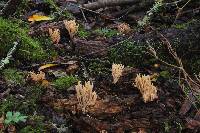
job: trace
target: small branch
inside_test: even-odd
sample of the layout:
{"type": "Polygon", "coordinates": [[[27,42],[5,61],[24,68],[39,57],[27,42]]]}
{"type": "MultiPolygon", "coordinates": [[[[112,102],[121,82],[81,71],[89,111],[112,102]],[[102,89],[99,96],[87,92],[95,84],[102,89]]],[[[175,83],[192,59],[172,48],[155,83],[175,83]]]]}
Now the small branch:
{"type": "Polygon", "coordinates": [[[177,14],[175,20],[173,24],[174,24],[181,14],[181,13],[183,10],[192,0],[188,0],[181,8],[178,8],[177,14]]]}

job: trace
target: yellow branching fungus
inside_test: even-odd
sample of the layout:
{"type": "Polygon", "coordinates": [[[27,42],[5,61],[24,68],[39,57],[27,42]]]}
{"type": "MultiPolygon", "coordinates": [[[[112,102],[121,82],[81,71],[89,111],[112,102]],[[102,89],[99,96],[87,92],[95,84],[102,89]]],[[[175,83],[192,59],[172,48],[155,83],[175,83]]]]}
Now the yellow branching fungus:
{"type": "Polygon", "coordinates": [[[49,28],[49,34],[53,42],[53,43],[58,44],[60,40],[60,31],[61,30],[57,29],[52,30],[54,29],[49,28]]]}
{"type": "Polygon", "coordinates": [[[154,101],[153,100],[158,98],[157,93],[157,89],[152,83],[149,75],[145,76],[147,75],[143,75],[137,74],[137,77],[136,75],[134,86],[138,88],[140,91],[142,95],[143,99],[145,103],[150,101],[154,101]]]}
{"type": "Polygon", "coordinates": [[[72,39],[77,32],[78,32],[78,29],[79,25],[74,21],[76,20],[69,20],[71,21],[66,20],[62,21],[64,22],[65,27],[68,31],[70,35],[70,36],[72,39]]]}
{"type": "Polygon", "coordinates": [[[86,111],[87,107],[94,105],[96,101],[97,97],[97,95],[95,91],[92,91],[93,87],[93,84],[89,81],[84,83],[86,84],[84,85],[83,86],[79,80],[78,85],[76,85],[76,94],[78,102],[78,107],[82,109],[80,110],[82,110],[84,114],[86,111]]]}
{"type": "Polygon", "coordinates": [[[112,70],[113,82],[114,84],[117,83],[117,82],[122,75],[123,69],[124,69],[124,65],[120,64],[112,64],[112,70]]]}

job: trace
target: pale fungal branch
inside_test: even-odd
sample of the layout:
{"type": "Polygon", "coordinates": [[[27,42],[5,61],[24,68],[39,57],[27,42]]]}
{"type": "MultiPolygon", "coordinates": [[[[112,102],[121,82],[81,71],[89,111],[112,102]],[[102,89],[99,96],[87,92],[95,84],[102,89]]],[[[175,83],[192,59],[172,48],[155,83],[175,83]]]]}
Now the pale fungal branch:
{"type": "Polygon", "coordinates": [[[157,89],[152,83],[149,75],[143,75],[137,74],[137,77],[136,75],[134,86],[138,88],[139,89],[141,94],[142,94],[143,99],[145,103],[151,101],[152,101],[158,98],[157,93],[157,89]]]}
{"type": "Polygon", "coordinates": [[[120,64],[112,64],[112,73],[113,79],[113,83],[116,84],[119,79],[122,75],[123,69],[124,69],[124,65],[120,64]]]}
{"type": "Polygon", "coordinates": [[[85,82],[85,86],[84,84],[83,86],[79,80],[78,85],[75,86],[76,90],[76,94],[78,102],[78,107],[84,112],[82,113],[86,113],[87,111],[87,107],[94,105],[97,99],[97,95],[95,91],[93,91],[93,83],[89,82],[91,81],[85,82]]]}
{"type": "Polygon", "coordinates": [[[53,29],[49,28],[49,34],[53,42],[53,43],[58,44],[61,38],[60,37],[60,30],[58,29],[53,29]]]}
{"type": "Polygon", "coordinates": [[[69,20],[71,21],[65,20],[63,22],[65,26],[65,27],[68,31],[70,35],[71,39],[73,38],[78,31],[79,24],[76,23],[75,20],[69,20]]]}

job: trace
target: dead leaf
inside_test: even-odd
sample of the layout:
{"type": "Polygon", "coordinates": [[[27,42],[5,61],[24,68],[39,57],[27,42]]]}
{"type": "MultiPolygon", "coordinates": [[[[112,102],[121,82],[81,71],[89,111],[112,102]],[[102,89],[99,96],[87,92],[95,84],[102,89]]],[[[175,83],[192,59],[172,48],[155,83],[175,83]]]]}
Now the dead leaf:
{"type": "Polygon", "coordinates": [[[52,20],[53,18],[47,16],[35,14],[36,15],[29,16],[28,21],[31,22],[39,21],[52,20]]]}
{"type": "Polygon", "coordinates": [[[55,64],[51,63],[53,64],[45,64],[38,68],[38,72],[39,71],[49,68],[54,67],[59,65],[60,64],[55,64]]]}
{"type": "Polygon", "coordinates": [[[192,93],[189,93],[188,97],[189,98],[185,100],[179,112],[180,115],[184,115],[189,111],[191,107],[193,102],[195,102],[195,98],[192,93]]]}
{"type": "Polygon", "coordinates": [[[195,120],[190,118],[186,118],[187,123],[187,127],[190,129],[194,129],[200,127],[200,121],[195,120]]]}
{"type": "Polygon", "coordinates": [[[194,119],[197,120],[199,120],[200,122],[200,111],[199,109],[195,115],[194,119]]]}
{"type": "Polygon", "coordinates": [[[66,73],[71,74],[73,74],[78,70],[79,66],[76,61],[74,64],[69,64],[69,65],[66,69],[66,73]]]}

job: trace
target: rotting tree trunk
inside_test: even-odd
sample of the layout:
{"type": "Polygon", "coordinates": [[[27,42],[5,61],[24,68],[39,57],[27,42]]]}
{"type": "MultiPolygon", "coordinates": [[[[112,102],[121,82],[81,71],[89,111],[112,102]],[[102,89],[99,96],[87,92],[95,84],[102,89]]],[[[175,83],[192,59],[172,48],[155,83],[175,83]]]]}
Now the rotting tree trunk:
{"type": "Polygon", "coordinates": [[[98,0],[97,2],[87,3],[89,4],[85,4],[82,6],[88,9],[94,9],[92,10],[98,9],[103,7],[112,6],[116,6],[126,4],[134,4],[142,1],[140,0],[98,0]]]}

